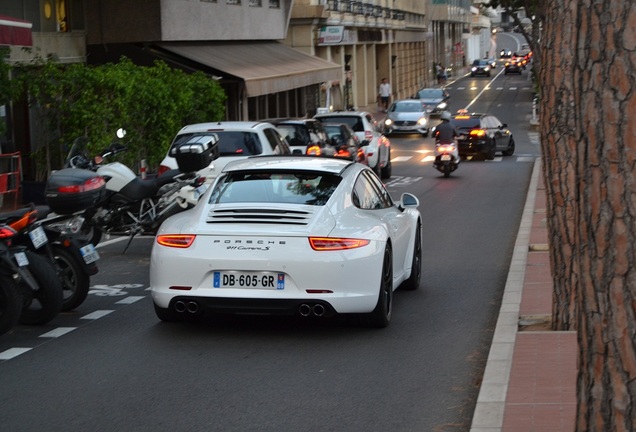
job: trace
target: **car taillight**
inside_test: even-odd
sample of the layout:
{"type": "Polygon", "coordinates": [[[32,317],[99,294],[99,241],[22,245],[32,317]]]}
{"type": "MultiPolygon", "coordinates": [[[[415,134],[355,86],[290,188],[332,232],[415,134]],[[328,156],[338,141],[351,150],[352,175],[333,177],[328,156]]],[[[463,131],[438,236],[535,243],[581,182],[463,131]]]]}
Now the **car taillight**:
{"type": "Polygon", "coordinates": [[[314,237],[309,237],[308,240],[313,250],[320,251],[332,251],[352,249],[367,246],[371,241],[362,239],[338,238],[314,237]]]}
{"type": "Polygon", "coordinates": [[[470,135],[473,136],[478,137],[482,137],[486,135],[486,134],[485,130],[479,129],[475,129],[470,131],[470,135]]]}
{"type": "Polygon", "coordinates": [[[80,193],[102,188],[105,186],[105,179],[102,177],[95,177],[87,180],[83,183],[78,185],[60,186],[57,190],[59,193],[80,193]]]}
{"type": "Polygon", "coordinates": [[[351,153],[347,150],[343,149],[339,149],[335,155],[335,157],[344,157],[348,158],[351,157],[351,153]]]}
{"type": "Polygon", "coordinates": [[[306,151],[306,154],[309,155],[320,156],[322,152],[320,147],[316,145],[312,145],[314,146],[309,146],[306,151]]]}
{"type": "Polygon", "coordinates": [[[164,165],[160,165],[157,172],[157,176],[160,176],[166,172],[170,170],[170,168],[169,167],[164,165]]]}
{"type": "Polygon", "coordinates": [[[197,235],[184,235],[168,234],[166,235],[158,235],[156,238],[157,243],[163,246],[179,248],[187,248],[191,246],[195,239],[197,235]]]}

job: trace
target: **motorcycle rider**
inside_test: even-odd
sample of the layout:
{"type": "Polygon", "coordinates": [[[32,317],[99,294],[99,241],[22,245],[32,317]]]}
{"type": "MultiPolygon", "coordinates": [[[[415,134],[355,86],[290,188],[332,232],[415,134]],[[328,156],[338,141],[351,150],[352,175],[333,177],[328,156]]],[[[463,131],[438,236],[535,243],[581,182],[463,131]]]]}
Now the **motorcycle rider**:
{"type": "Polygon", "coordinates": [[[455,138],[461,136],[455,127],[450,123],[451,115],[449,111],[443,111],[440,117],[441,123],[436,126],[434,134],[436,148],[441,144],[454,144],[454,150],[452,153],[455,163],[459,165],[460,159],[455,138]]]}

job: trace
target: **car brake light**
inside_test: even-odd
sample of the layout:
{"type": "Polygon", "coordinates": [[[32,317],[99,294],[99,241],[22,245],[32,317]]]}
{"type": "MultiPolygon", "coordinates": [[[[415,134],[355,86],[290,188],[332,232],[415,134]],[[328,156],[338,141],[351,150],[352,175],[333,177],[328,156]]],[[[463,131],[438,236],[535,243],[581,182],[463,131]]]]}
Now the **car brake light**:
{"type": "Polygon", "coordinates": [[[156,238],[158,243],[163,246],[179,248],[187,248],[191,246],[195,239],[197,235],[186,235],[168,234],[166,235],[158,235],[156,238]]]}
{"type": "Polygon", "coordinates": [[[308,237],[312,249],[319,251],[331,251],[352,249],[367,246],[371,241],[362,239],[338,238],[314,237],[308,237]]]}
{"type": "Polygon", "coordinates": [[[335,155],[335,157],[344,157],[348,158],[351,157],[351,153],[347,150],[343,149],[339,149],[335,155]]]}
{"type": "Polygon", "coordinates": [[[308,155],[312,155],[319,156],[321,155],[321,149],[319,146],[313,145],[315,146],[309,146],[306,151],[307,156],[308,155]]]}
{"type": "Polygon", "coordinates": [[[472,136],[481,137],[486,135],[485,131],[481,129],[475,129],[470,131],[470,135],[472,136]]]}
{"type": "Polygon", "coordinates": [[[106,182],[103,177],[96,177],[86,180],[84,183],[77,185],[64,186],[58,187],[57,191],[60,193],[79,193],[86,192],[104,187],[106,182]]]}

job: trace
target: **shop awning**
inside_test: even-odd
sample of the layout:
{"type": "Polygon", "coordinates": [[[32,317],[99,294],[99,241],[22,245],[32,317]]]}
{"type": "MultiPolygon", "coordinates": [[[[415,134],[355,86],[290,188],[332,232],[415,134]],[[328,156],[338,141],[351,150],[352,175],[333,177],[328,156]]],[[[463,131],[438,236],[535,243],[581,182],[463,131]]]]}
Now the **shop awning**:
{"type": "Polygon", "coordinates": [[[32,46],[32,23],[22,20],[4,15],[0,15],[0,45],[19,46],[32,46]]]}
{"type": "Polygon", "coordinates": [[[277,93],[314,84],[341,79],[341,69],[340,65],[312,56],[303,53],[281,43],[273,41],[261,41],[249,42],[219,42],[164,43],[158,44],[161,48],[224,73],[240,78],[245,81],[248,97],[277,93]]]}

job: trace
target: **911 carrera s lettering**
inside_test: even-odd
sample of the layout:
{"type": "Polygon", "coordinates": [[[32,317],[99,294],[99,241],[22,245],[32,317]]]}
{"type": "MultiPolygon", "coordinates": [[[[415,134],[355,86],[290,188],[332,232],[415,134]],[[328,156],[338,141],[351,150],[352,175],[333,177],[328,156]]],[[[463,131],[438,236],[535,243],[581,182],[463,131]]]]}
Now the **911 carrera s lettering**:
{"type": "Polygon", "coordinates": [[[285,275],[282,273],[256,273],[234,272],[217,272],[219,271],[213,273],[213,288],[246,288],[269,289],[283,290],[285,285],[285,275]]]}

